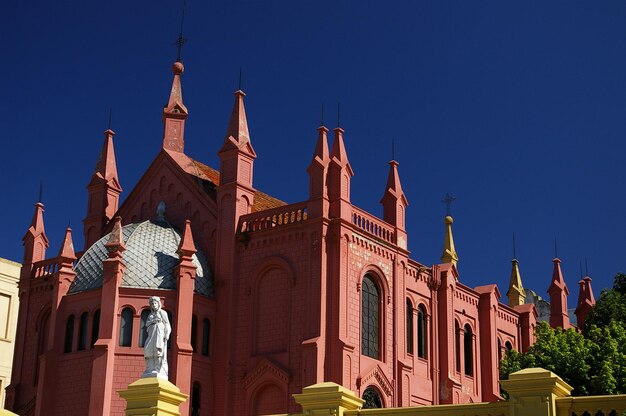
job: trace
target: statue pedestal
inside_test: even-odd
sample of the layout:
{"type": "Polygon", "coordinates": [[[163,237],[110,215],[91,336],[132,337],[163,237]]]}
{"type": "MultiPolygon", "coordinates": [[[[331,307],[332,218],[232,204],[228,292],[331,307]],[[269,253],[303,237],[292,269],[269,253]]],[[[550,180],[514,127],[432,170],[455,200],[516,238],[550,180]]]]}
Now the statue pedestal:
{"type": "Polygon", "coordinates": [[[121,397],[127,401],[126,412],[126,416],[143,416],[147,415],[162,416],[180,416],[179,405],[187,400],[187,395],[180,392],[178,388],[166,379],[154,376],[150,377],[142,378],[130,384],[127,390],[118,391],[121,397]]]}

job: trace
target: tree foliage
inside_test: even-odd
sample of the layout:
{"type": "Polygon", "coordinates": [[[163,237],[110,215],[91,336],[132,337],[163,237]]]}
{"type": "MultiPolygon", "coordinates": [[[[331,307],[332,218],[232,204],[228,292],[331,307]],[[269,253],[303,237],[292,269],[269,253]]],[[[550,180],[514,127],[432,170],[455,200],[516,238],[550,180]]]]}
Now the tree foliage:
{"type": "Polygon", "coordinates": [[[617,322],[626,323],[626,275],[622,273],[615,275],[613,288],[608,290],[603,290],[596,304],[592,309],[585,320],[582,330],[584,334],[588,333],[593,325],[600,327],[607,327],[612,320],[617,322]]]}
{"type": "Polygon", "coordinates": [[[556,373],[574,388],[572,395],[626,394],[626,275],[620,273],[615,278],[614,288],[603,291],[597,303],[587,317],[582,333],[572,329],[564,330],[550,328],[546,322],[540,322],[536,328],[536,343],[525,353],[510,350],[500,363],[500,379],[507,379],[509,374],[524,368],[541,367],[556,373]]]}

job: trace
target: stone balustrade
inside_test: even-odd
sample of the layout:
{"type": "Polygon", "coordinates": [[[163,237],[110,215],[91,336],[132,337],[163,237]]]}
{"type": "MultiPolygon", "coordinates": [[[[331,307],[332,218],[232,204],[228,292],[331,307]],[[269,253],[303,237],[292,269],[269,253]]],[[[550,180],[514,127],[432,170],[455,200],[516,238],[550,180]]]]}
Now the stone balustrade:
{"type": "Polygon", "coordinates": [[[250,233],[258,231],[280,227],[305,221],[307,220],[307,203],[300,203],[292,204],[272,209],[241,216],[237,229],[239,233],[250,233]]]}

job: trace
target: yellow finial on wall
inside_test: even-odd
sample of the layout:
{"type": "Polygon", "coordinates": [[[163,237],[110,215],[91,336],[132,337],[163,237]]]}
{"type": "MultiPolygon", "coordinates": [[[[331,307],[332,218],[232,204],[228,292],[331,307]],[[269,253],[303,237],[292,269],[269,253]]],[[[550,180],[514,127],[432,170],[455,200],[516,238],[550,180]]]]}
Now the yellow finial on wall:
{"type": "Polygon", "coordinates": [[[444,248],[443,253],[441,258],[442,262],[447,263],[453,263],[456,267],[458,260],[458,256],[455,249],[452,231],[452,227],[453,219],[449,214],[444,218],[444,222],[446,225],[446,232],[444,244],[444,248]]]}

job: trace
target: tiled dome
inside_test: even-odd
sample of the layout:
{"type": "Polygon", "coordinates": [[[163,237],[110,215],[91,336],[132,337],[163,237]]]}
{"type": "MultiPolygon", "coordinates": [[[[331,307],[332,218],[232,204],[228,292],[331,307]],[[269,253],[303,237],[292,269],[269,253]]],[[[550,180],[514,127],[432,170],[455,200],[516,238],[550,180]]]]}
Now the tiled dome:
{"type": "MultiPolygon", "coordinates": [[[[123,226],[122,231],[126,249],[122,255],[126,268],[121,283],[121,287],[160,289],[176,289],[175,269],[179,262],[177,251],[181,238],[180,233],[164,220],[157,220],[130,224],[123,226]]],[[[77,275],[69,289],[69,293],[76,293],[102,287],[103,277],[103,262],[108,256],[105,245],[109,238],[107,234],[91,246],[78,261],[75,267],[77,275]]],[[[208,296],[213,296],[213,277],[205,255],[199,251],[193,255],[192,260],[196,267],[195,292],[208,296]]]]}

